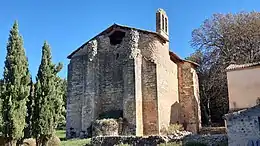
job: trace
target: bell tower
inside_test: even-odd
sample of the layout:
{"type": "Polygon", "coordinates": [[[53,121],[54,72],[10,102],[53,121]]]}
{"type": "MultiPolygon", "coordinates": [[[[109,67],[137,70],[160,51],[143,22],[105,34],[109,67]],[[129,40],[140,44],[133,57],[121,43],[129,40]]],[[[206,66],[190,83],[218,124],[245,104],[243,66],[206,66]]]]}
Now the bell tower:
{"type": "Polygon", "coordinates": [[[156,15],[156,32],[159,33],[162,37],[168,41],[169,41],[169,29],[168,20],[168,16],[167,16],[165,11],[164,10],[160,8],[160,9],[157,10],[156,15]]]}

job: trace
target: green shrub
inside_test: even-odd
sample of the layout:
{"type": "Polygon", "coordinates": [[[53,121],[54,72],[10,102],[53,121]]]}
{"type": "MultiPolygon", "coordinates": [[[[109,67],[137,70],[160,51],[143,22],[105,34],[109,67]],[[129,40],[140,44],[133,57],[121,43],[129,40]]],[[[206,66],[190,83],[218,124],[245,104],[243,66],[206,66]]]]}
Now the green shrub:
{"type": "Polygon", "coordinates": [[[199,142],[194,142],[196,141],[192,142],[188,142],[184,145],[187,146],[208,146],[206,144],[199,142]]]}

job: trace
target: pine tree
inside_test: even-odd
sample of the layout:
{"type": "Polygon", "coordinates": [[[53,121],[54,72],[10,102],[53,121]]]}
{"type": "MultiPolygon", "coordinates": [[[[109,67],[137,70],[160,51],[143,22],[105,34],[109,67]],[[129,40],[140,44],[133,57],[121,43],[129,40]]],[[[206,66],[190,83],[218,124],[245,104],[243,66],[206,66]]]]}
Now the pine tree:
{"type": "Polygon", "coordinates": [[[3,106],[2,104],[3,126],[3,135],[9,139],[9,145],[16,145],[17,140],[21,139],[24,135],[23,131],[25,126],[26,108],[26,101],[29,94],[29,88],[30,78],[28,66],[28,61],[25,55],[25,51],[23,47],[23,42],[22,38],[19,33],[18,28],[18,24],[16,21],[10,31],[10,33],[7,45],[7,53],[5,62],[4,73],[4,90],[2,94],[3,106]]]}
{"type": "Polygon", "coordinates": [[[37,145],[41,145],[45,146],[47,143],[49,139],[54,133],[57,126],[58,118],[61,111],[60,105],[63,103],[59,101],[62,97],[60,95],[60,87],[57,81],[57,73],[61,70],[62,66],[60,63],[57,67],[54,65],[51,60],[51,54],[50,47],[45,40],[43,47],[42,48],[42,57],[38,72],[36,79],[35,96],[35,100],[33,120],[34,121],[33,128],[34,137],[37,139],[37,145]]]}
{"type": "Polygon", "coordinates": [[[32,120],[33,113],[34,97],[34,84],[32,80],[32,79],[31,77],[30,89],[30,93],[28,97],[28,99],[26,105],[27,109],[26,122],[26,128],[24,130],[24,137],[27,138],[31,138],[32,136],[32,124],[33,118],[32,120]]]}

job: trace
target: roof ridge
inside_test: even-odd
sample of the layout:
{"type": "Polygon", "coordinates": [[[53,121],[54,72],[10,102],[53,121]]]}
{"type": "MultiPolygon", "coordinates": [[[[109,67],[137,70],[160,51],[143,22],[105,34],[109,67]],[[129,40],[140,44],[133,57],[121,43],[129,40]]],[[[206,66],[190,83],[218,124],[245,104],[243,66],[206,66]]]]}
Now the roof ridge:
{"type": "Polygon", "coordinates": [[[115,23],[109,26],[109,27],[98,34],[90,39],[78,48],[71,53],[70,54],[70,55],[66,58],[71,59],[72,56],[84,46],[90,41],[103,34],[103,33],[107,33],[106,32],[110,30],[108,29],[113,29],[113,27],[118,27],[116,26],[126,29],[132,29],[140,31],[147,33],[149,33],[153,34],[157,36],[161,39],[165,41],[169,41],[167,40],[166,40],[158,33],[153,31],[147,30],[142,29],[129,26],[125,25],[117,24],[119,23],[115,23]]]}
{"type": "Polygon", "coordinates": [[[230,64],[226,69],[226,71],[228,71],[240,69],[251,67],[260,65],[260,62],[252,62],[252,63],[238,64],[230,64]]]}

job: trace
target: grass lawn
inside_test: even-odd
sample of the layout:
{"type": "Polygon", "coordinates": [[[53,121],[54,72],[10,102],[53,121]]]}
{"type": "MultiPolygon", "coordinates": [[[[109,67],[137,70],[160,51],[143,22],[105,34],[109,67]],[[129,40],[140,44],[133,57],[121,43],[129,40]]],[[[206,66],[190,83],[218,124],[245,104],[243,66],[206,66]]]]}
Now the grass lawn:
{"type": "Polygon", "coordinates": [[[74,139],[66,140],[66,132],[63,130],[57,130],[56,133],[56,135],[60,138],[61,142],[61,146],[85,146],[86,144],[90,144],[90,139],[74,139]]]}
{"type": "Polygon", "coordinates": [[[90,139],[72,139],[74,140],[61,141],[61,146],[85,146],[86,144],[90,144],[90,139]]]}

